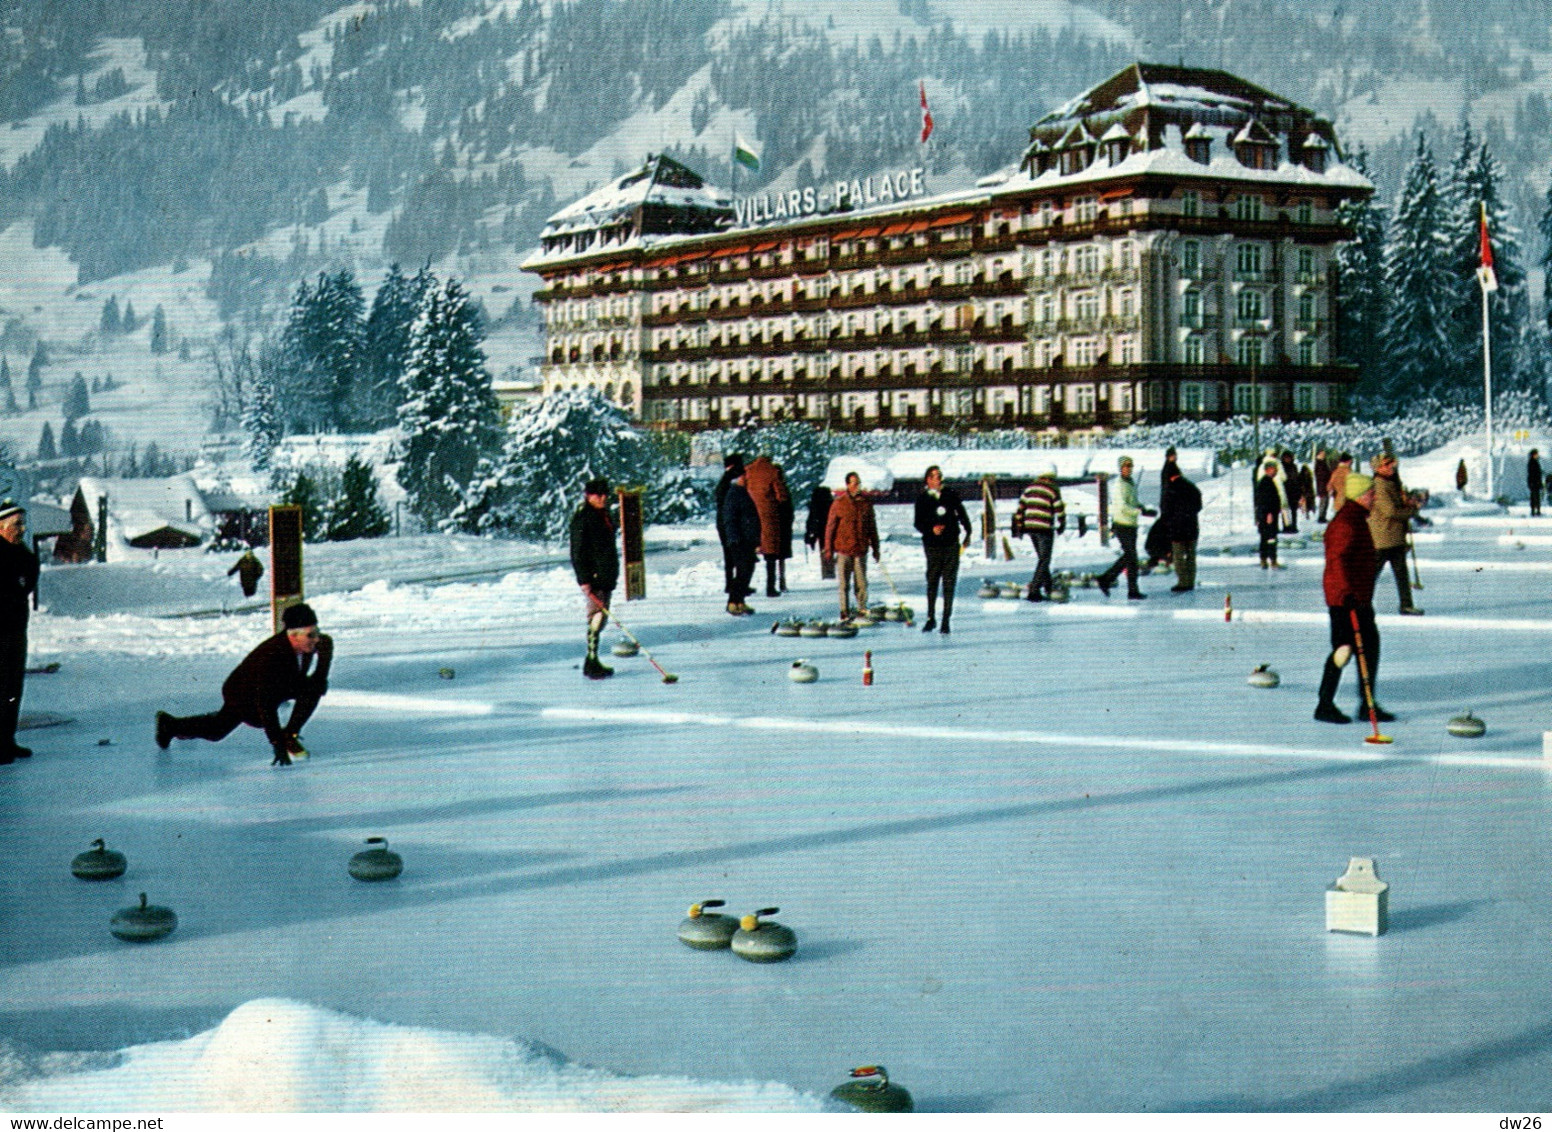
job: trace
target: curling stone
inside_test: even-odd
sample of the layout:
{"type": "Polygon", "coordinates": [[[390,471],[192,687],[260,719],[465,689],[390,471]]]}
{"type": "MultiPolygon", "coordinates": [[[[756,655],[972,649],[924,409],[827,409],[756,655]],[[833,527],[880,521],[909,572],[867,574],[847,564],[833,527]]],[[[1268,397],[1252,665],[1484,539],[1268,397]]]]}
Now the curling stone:
{"type": "Polygon", "coordinates": [[[171,909],[147,904],[147,893],[141,893],[139,906],[122,909],[115,913],[110,924],[110,930],[115,937],[128,942],[149,942],[165,937],[177,927],[177,917],[171,909]]]}
{"type": "Polygon", "coordinates": [[[838,638],[855,638],[858,634],[858,625],[854,622],[841,622],[828,628],[828,636],[838,638]]]}
{"type": "Polygon", "coordinates": [[[450,680],[454,679],[456,674],[454,669],[450,667],[442,667],[438,669],[438,677],[445,680],[450,680]]]}
{"type": "Polygon", "coordinates": [[[977,596],[982,599],[993,599],[1000,596],[1000,588],[997,583],[989,579],[982,582],[980,587],[977,592],[977,596]]]}
{"type": "Polygon", "coordinates": [[[890,1113],[914,1111],[913,1101],[909,1092],[901,1086],[890,1083],[886,1069],[880,1065],[859,1067],[851,1071],[851,1079],[832,1090],[831,1096],[864,1112],[890,1113]]]}
{"type": "Polygon", "coordinates": [[[92,842],[92,848],[76,856],[72,861],[71,870],[75,877],[86,880],[104,880],[116,878],[124,874],[127,868],[127,859],[122,853],[107,849],[103,839],[97,839],[92,842]]]}
{"type": "Polygon", "coordinates": [[[1078,583],[1081,588],[1094,588],[1096,584],[1096,575],[1089,573],[1085,573],[1078,578],[1078,583]]]}
{"type": "Polygon", "coordinates": [[[1475,717],[1469,710],[1463,714],[1452,718],[1447,725],[1447,730],[1452,736],[1472,738],[1481,737],[1485,732],[1485,723],[1480,719],[1475,717]]]}
{"type": "Polygon", "coordinates": [[[882,619],[881,615],[877,616],[870,610],[860,610],[851,617],[851,622],[859,627],[873,627],[880,623],[882,619]]]}
{"type": "Polygon", "coordinates": [[[820,638],[828,635],[828,624],[820,619],[803,624],[799,632],[800,636],[806,638],[820,638]]]}
{"type": "Polygon", "coordinates": [[[1267,665],[1263,664],[1257,666],[1246,680],[1249,685],[1260,688],[1274,688],[1280,685],[1280,676],[1267,665]]]}
{"type": "Polygon", "coordinates": [[[802,623],[797,621],[786,621],[780,622],[773,628],[776,636],[789,638],[801,636],[802,623]]]}
{"type": "Polygon", "coordinates": [[[876,622],[885,620],[888,607],[881,604],[869,607],[868,611],[868,615],[876,622]]]}
{"type": "Polygon", "coordinates": [[[898,622],[904,620],[904,615],[902,609],[897,606],[892,606],[886,609],[883,620],[891,622],[898,622]]]}
{"type": "Polygon", "coordinates": [[[639,645],[635,642],[627,639],[623,639],[614,643],[611,649],[613,655],[619,657],[632,657],[639,654],[639,645]]]}
{"type": "Polygon", "coordinates": [[[386,838],[375,836],[366,839],[366,844],[374,847],[359,852],[351,857],[348,867],[350,875],[357,880],[368,882],[392,879],[399,876],[403,867],[402,857],[388,849],[386,838]]]}
{"type": "Polygon", "coordinates": [[[789,928],[774,922],[762,922],[760,917],[774,915],[780,908],[772,907],[742,917],[739,929],[732,937],[731,946],[734,953],[751,962],[774,962],[786,960],[794,954],[797,946],[795,933],[789,928]]]}
{"type": "Polygon", "coordinates": [[[1070,600],[1070,593],[1068,588],[1064,585],[1057,584],[1052,586],[1047,599],[1055,603],[1068,603],[1070,600]]]}
{"type": "Polygon", "coordinates": [[[812,683],[818,680],[818,669],[806,659],[795,660],[788,671],[788,677],[792,682],[802,684],[812,683]]]}
{"type": "Polygon", "coordinates": [[[707,900],[690,906],[687,917],[681,923],[678,930],[678,938],[686,945],[697,950],[711,950],[728,948],[739,923],[737,918],[725,914],[705,911],[709,909],[723,907],[725,902],[721,900],[707,900]]]}
{"type": "Polygon", "coordinates": [[[1016,582],[1004,582],[1000,588],[1000,596],[1005,599],[1021,599],[1024,595],[1024,589],[1022,585],[1016,582]]]}

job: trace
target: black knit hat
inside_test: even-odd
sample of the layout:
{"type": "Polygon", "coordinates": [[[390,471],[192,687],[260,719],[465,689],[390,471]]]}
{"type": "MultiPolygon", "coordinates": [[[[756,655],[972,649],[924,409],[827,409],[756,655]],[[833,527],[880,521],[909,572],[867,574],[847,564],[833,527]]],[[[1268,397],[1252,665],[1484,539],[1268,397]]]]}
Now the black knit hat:
{"type": "Polygon", "coordinates": [[[291,630],[318,626],[318,620],[316,614],[310,606],[304,603],[300,603],[285,608],[282,614],[282,622],[285,629],[291,630]]]}
{"type": "Polygon", "coordinates": [[[603,478],[592,478],[586,484],[584,490],[584,495],[595,495],[606,496],[609,491],[609,485],[607,480],[603,478]]]}

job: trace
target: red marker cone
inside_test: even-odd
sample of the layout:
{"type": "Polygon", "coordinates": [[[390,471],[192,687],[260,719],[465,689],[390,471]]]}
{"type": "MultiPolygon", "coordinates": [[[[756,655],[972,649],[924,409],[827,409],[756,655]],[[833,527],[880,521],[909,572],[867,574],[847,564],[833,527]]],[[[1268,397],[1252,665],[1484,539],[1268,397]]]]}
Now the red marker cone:
{"type": "Polygon", "coordinates": [[[1224,605],[1224,618],[1225,622],[1230,622],[1232,618],[1232,613],[1231,594],[1226,593],[1224,605]]]}
{"type": "Polygon", "coordinates": [[[862,682],[864,686],[871,686],[873,683],[873,668],[871,662],[871,651],[865,651],[864,665],[862,672],[862,682]]]}

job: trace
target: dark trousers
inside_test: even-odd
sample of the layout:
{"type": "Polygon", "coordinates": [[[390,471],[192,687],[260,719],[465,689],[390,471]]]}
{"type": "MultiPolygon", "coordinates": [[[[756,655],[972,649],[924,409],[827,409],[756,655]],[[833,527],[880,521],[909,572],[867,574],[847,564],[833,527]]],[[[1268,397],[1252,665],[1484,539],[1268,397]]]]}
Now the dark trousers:
{"type": "Polygon", "coordinates": [[[1054,530],[1033,530],[1028,532],[1037,556],[1037,565],[1030,584],[1030,595],[1049,596],[1052,583],[1050,568],[1054,544],[1054,530]]]}
{"type": "Polygon", "coordinates": [[[1391,565],[1396,583],[1400,607],[1404,609],[1412,606],[1411,586],[1407,568],[1408,547],[1404,544],[1399,546],[1377,551],[1378,571],[1382,572],[1387,562],[1391,565]]]}
{"type": "Polygon", "coordinates": [[[1318,522],[1323,523],[1327,522],[1327,512],[1330,501],[1330,495],[1323,493],[1318,496],[1319,501],[1318,522]]]}
{"type": "Polygon", "coordinates": [[[730,602],[741,602],[753,593],[751,582],[757,563],[757,548],[732,546],[728,550],[728,557],[731,564],[727,593],[730,602]]]}
{"type": "Polygon", "coordinates": [[[926,566],[927,606],[929,619],[934,619],[940,581],[943,589],[943,623],[947,626],[952,613],[959,566],[959,548],[956,544],[945,547],[924,546],[926,566]]]}
{"type": "Polygon", "coordinates": [[[1258,523],[1259,547],[1259,556],[1262,564],[1277,564],[1277,550],[1278,528],[1275,522],[1271,523],[1258,523]]]}
{"type": "Polygon", "coordinates": [[[1536,485],[1529,488],[1530,502],[1530,514],[1538,517],[1541,513],[1541,500],[1542,490],[1540,486],[1536,485]]]}
{"type": "MultiPolygon", "coordinates": [[[[1356,668],[1357,643],[1353,629],[1353,615],[1356,611],[1364,661],[1369,675],[1370,693],[1377,699],[1377,674],[1381,648],[1373,604],[1363,604],[1353,611],[1345,607],[1327,606],[1330,625],[1330,642],[1333,653],[1344,645],[1355,653],[1353,663],[1356,668]]],[[[1334,697],[1340,677],[1340,671],[1331,659],[1327,661],[1327,677],[1321,689],[1322,699],[1328,702],[1334,697]]],[[[1367,712],[1360,677],[1359,698],[1360,714],[1367,712]]]]}
{"type": "Polygon", "coordinates": [[[1175,567],[1177,580],[1177,589],[1186,590],[1194,589],[1196,582],[1196,539],[1188,542],[1172,542],[1172,555],[1175,567]]]}
{"type": "MultiPolygon", "coordinates": [[[[254,714],[226,700],[218,712],[190,717],[169,717],[169,732],[172,738],[221,741],[242,723],[262,730],[265,724],[254,714]]],[[[309,689],[298,696],[294,703],[286,730],[293,735],[299,734],[316,709],[320,700],[320,693],[309,689]]]]}
{"type": "Polygon", "coordinates": [[[730,600],[735,600],[733,596],[733,584],[736,571],[735,564],[735,550],[727,544],[722,544],[724,564],[724,590],[729,596],[730,600]]]}
{"type": "Polygon", "coordinates": [[[1136,550],[1138,531],[1135,526],[1112,525],[1112,530],[1121,546],[1121,555],[1114,564],[1100,576],[1107,586],[1113,584],[1123,570],[1128,578],[1128,594],[1139,593],[1138,579],[1139,567],[1136,550]]]}
{"type": "Polygon", "coordinates": [[[15,747],[15,737],[24,685],[27,651],[27,634],[23,633],[0,633],[0,754],[15,747]]]}

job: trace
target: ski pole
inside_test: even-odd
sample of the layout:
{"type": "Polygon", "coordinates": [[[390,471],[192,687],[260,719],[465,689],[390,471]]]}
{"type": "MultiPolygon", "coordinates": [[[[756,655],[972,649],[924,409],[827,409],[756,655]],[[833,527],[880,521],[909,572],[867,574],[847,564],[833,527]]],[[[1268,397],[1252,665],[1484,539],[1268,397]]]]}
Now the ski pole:
{"type": "Polygon", "coordinates": [[[1374,734],[1365,738],[1365,742],[1371,744],[1389,744],[1393,742],[1391,737],[1381,734],[1379,730],[1373,691],[1362,641],[1362,634],[1356,609],[1349,609],[1354,634],[1355,648],[1358,661],[1360,679],[1374,734]]]}
{"type": "Polygon", "coordinates": [[[620,629],[623,634],[635,644],[641,652],[661,675],[663,683],[668,684],[678,683],[678,675],[667,672],[655,660],[650,652],[618,618],[609,608],[603,607],[609,619],[620,629]]]}
{"type": "Polygon", "coordinates": [[[1410,529],[1407,530],[1407,544],[1412,559],[1413,575],[1412,587],[1419,590],[1425,588],[1418,572],[1418,561],[1415,546],[1410,529]]]}

